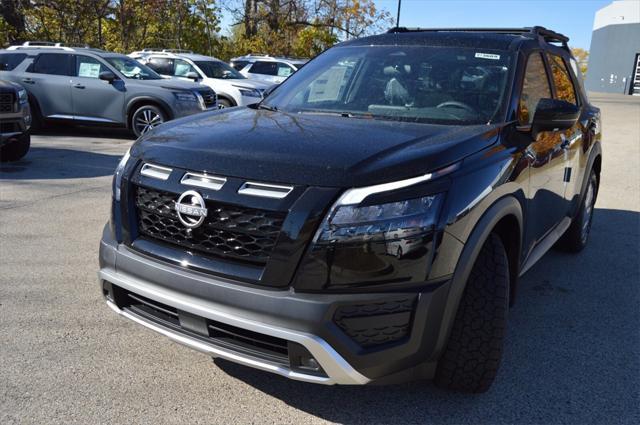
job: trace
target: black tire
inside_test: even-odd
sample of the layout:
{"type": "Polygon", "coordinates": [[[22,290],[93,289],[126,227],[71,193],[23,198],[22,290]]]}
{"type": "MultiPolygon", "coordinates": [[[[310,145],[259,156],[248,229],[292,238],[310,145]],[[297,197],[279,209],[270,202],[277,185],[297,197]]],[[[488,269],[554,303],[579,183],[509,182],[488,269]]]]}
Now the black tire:
{"type": "Polygon", "coordinates": [[[137,138],[152,129],[165,122],[167,119],[165,112],[157,106],[150,104],[145,104],[136,109],[131,116],[130,121],[131,129],[137,138]]]}
{"type": "Polygon", "coordinates": [[[17,140],[5,145],[0,148],[0,162],[6,162],[17,161],[21,159],[26,155],[29,150],[30,146],[30,136],[27,132],[27,134],[23,134],[18,137],[17,140]]]}
{"type": "Polygon", "coordinates": [[[31,113],[32,120],[31,121],[31,132],[36,131],[45,128],[45,122],[43,118],[39,107],[35,99],[29,99],[29,105],[31,113]]]}
{"type": "Polygon", "coordinates": [[[558,249],[568,252],[578,253],[584,249],[587,245],[591,227],[595,202],[597,193],[598,185],[597,177],[594,171],[591,171],[579,211],[568,229],[560,239],[556,245],[558,249]]]}
{"type": "Polygon", "coordinates": [[[436,371],[435,382],[439,387],[460,391],[478,393],[487,391],[496,377],[501,360],[509,305],[509,292],[510,284],[508,258],[503,244],[499,236],[492,233],[483,246],[474,264],[459,306],[447,346],[436,371]]]}
{"type": "Polygon", "coordinates": [[[223,98],[218,98],[218,107],[221,109],[229,108],[235,106],[230,100],[223,98]]]}

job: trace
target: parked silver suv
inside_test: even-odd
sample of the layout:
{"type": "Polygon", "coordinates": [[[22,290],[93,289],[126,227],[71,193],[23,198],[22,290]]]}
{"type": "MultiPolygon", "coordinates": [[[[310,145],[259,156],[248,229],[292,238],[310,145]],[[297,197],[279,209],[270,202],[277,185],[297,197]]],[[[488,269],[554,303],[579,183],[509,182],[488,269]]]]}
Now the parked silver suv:
{"type": "Polygon", "coordinates": [[[230,65],[237,70],[243,75],[248,78],[272,84],[279,84],[302,67],[309,59],[279,57],[273,57],[268,55],[256,54],[251,54],[231,59],[230,65]]]}
{"type": "Polygon", "coordinates": [[[97,49],[65,47],[59,44],[35,45],[27,43],[20,46],[13,46],[0,51],[0,78],[22,84],[27,90],[35,122],[46,120],[70,120],[87,124],[107,124],[125,126],[139,136],[165,121],[211,109],[217,108],[216,93],[210,88],[193,82],[165,79],[149,68],[126,56],[97,49]]]}

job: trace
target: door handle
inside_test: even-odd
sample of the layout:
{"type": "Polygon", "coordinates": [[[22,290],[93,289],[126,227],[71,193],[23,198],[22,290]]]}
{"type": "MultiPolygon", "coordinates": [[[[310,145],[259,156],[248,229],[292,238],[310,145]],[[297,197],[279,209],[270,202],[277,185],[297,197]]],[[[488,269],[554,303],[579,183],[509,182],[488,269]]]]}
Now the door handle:
{"type": "Polygon", "coordinates": [[[33,84],[36,82],[31,78],[23,78],[22,80],[24,83],[33,84]]]}
{"type": "Polygon", "coordinates": [[[74,86],[72,87],[80,89],[84,89],[85,87],[84,85],[77,83],[79,84],[74,84],[74,86]]]}

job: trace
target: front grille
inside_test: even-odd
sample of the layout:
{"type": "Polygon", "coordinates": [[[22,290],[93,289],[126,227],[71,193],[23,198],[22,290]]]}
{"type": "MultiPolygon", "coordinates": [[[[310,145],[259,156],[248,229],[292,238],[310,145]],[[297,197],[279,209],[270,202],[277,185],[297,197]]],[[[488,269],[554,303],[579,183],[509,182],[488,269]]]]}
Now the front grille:
{"type": "Polygon", "coordinates": [[[335,323],[355,342],[362,347],[369,348],[400,341],[405,339],[409,336],[413,310],[416,298],[411,297],[364,304],[345,305],[337,309],[334,318],[335,323]]]}
{"type": "Polygon", "coordinates": [[[196,332],[183,326],[180,317],[187,314],[175,308],[137,294],[132,293],[120,287],[112,285],[113,296],[119,308],[124,309],[153,322],[204,341],[215,346],[254,357],[288,367],[290,365],[288,341],[283,339],[255,332],[202,317],[189,315],[190,322],[200,322],[200,332],[196,332]]]}
{"type": "Polygon", "coordinates": [[[11,93],[0,93],[0,113],[9,113],[14,112],[14,95],[11,93]]]}
{"type": "Polygon", "coordinates": [[[140,234],[172,244],[188,248],[213,257],[244,261],[262,265],[266,264],[281,229],[286,213],[268,211],[237,206],[210,201],[205,202],[209,212],[203,224],[190,232],[179,220],[174,208],[178,195],[137,185],[135,189],[135,203],[138,214],[138,225],[140,234]]]}
{"type": "Polygon", "coordinates": [[[202,90],[199,92],[203,99],[204,103],[207,108],[214,106],[215,106],[216,102],[216,95],[213,91],[209,90],[202,90]]]}
{"type": "Polygon", "coordinates": [[[0,133],[12,133],[19,132],[21,131],[19,126],[17,122],[0,122],[0,133]]]}

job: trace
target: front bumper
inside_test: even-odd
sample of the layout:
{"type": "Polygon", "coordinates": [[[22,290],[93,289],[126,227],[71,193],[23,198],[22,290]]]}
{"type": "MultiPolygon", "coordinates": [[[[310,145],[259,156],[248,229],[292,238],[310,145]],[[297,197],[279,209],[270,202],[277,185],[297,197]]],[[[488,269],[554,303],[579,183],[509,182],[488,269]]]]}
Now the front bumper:
{"type": "MultiPolygon", "coordinates": [[[[297,293],[292,289],[282,290],[267,289],[181,268],[146,256],[114,241],[106,227],[100,247],[100,284],[109,306],[119,314],[182,344],[210,355],[281,375],[292,379],[314,383],[360,385],[372,382],[394,382],[412,379],[433,377],[438,351],[436,345],[448,288],[448,282],[408,294],[319,294],[297,293]],[[295,364],[284,364],[273,362],[227,345],[220,345],[205,337],[206,332],[198,334],[192,332],[198,326],[184,330],[136,313],[113,296],[114,292],[123,291],[154,302],[166,309],[176,311],[181,323],[185,317],[253,333],[279,339],[302,347],[320,365],[320,370],[307,373],[295,364]],[[335,322],[336,311],[345,306],[367,309],[385,302],[390,298],[405,296],[416,301],[411,316],[410,332],[406,338],[370,349],[362,347],[335,322]]],[[[399,317],[392,314],[383,317],[399,317]]]]}
{"type": "Polygon", "coordinates": [[[31,123],[31,113],[28,105],[22,105],[21,109],[16,112],[8,113],[2,113],[0,117],[0,143],[3,144],[25,133],[29,130],[31,123]]]}

